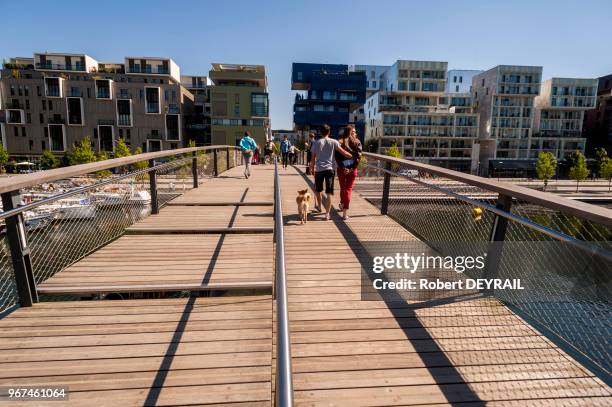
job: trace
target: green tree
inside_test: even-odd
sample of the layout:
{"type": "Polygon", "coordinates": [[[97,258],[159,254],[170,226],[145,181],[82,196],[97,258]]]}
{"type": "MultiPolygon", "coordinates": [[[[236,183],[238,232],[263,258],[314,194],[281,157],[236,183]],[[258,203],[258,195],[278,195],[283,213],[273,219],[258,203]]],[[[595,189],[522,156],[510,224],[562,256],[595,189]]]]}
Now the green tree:
{"type": "Polygon", "coordinates": [[[602,166],[609,160],[609,158],[608,153],[606,149],[602,147],[596,149],[595,154],[596,165],[595,167],[599,174],[601,171],[602,166]]]}
{"type": "Polygon", "coordinates": [[[89,163],[97,161],[95,152],[93,151],[89,137],[85,137],[78,143],[73,144],[71,150],[68,154],[68,159],[69,165],[76,165],[89,163]]]}
{"type": "Polygon", "coordinates": [[[123,138],[119,138],[117,141],[115,148],[114,157],[117,158],[125,157],[133,155],[132,154],[130,148],[128,147],[123,138]]]}
{"type": "MultiPolygon", "coordinates": [[[[107,170],[103,170],[96,172],[96,176],[100,178],[103,178],[108,177],[112,175],[112,173],[110,170],[106,169],[107,170]]],[[[104,161],[109,159],[108,154],[104,151],[103,151],[99,153],[97,157],[97,161],[104,161]]]]}
{"type": "Polygon", "coordinates": [[[41,168],[45,170],[52,169],[58,167],[60,163],[59,159],[49,150],[44,150],[40,159],[39,163],[41,168]]]}
{"type": "Polygon", "coordinates": [[[612,160],[609,159],[605,161],[605,162],[600,169],[600,177],[601,177],[608,180],[609,184],[609,191],[610,193],[610,188],[612,181],[612,160]]]}
{"type": "Polygon", "coordinates": [[[557,165],[557,161],[555,157],[552,153],[548,152],[541,152],[538,157],[536,164],[536,172],[538,179],[545,181],[543,190],[545,191],[547,187],[549,179],[551,179],[555,174],[557,165]]]}
{"type": "Polygon", "coordinates": [[[587,178],[589,174],[589,171],[586,164],[586,160],[584,156],[580,151],[576,151],[574,157],[576,159],[575,163],[571,168],[570,166],[569,175],[571,179],[576,180],[577,184],[576,192],[578,192],[579,182],[587,178]]]}
{"type": "Polygon", "coordinates": [[[4,165],[8,162],[9,158],[9,154],[2,144],[0,144],[0,173],[4,173],[5,171],[4,165]]]}
{"type": "MultiPolygon", "coordinates": [[[[397,158],[401,158],[402,156],[400,151],[397,145],[396,144],[392,144],[392,146],[387,149],[386,154],[387,155],[391,157],[397,158]]],[[[392,171],[396,172],[399,169],[400,165],[394,162],[391,166],[392,171]]]]}

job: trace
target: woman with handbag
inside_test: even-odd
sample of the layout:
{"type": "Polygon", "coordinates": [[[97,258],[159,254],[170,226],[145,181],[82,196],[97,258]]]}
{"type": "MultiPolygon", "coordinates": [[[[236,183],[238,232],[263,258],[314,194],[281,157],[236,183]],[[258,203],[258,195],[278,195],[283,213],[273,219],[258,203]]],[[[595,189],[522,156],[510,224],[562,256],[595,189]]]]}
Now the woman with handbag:
{"type": "Polygon", "coordinates": [[[339,139],[341,147],[352,154],[352,158],[348,159],[336,151],[335,156],[338,170],[337,171],[340,188],[340,203],[343,214],[343,220],[349,219],[348,213],[349,209],[353,186],[357,177],[357,170],[362,152],[362,145],[357,136],[355,129],[352,125],[347,125],[339,139]]]}

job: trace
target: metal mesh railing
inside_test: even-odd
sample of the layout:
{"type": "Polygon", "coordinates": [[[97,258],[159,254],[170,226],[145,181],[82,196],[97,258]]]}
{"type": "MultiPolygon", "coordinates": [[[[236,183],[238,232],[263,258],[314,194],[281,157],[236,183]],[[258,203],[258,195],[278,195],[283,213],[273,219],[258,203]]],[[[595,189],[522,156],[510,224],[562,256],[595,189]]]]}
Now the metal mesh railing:
{"type": "MultiPolygon", "coordinates": [[[[125,229],[152,213],[151,169],[155,171],[155,184],[158,206],[162,207],[167,202],[194,188],[193,163],[194,155],[190,153],[185,155],[164,157],[155,162],[152,169],[146,161],[130,170],[127,166],[115,167],[115,174],[107,170],[34,186],[19,192],[22,202],[33,206],[32,210],[26,210],[15,216],[21,217],[24,235],[27,242],[27,253],[36,285],[48,280],[60,271],[92,252],[122,235],[125,229]]],[[[18,295],[6,228],[2,219],[5,234],[0,242],[0,314],[19,303],[18,295]]],[[[200,181],[213,176],[215,172],[211,150],[195,152],[197,160],[197,176],[200,181]]],[[[223,155],[223,166],[218,160],[219,172],[226,170],[227,164],[223,155]]]]}
{"type": "Polygon", "coordinates": [[[6,239],[7,238],[3,236],[0,243],[0,316],[6,311],[17,305],[18,301],[17,294],[17,290],[11,262],[11,257],[6,239]]]}
{"type": "MultiPolygon", "coordinates": [[[[611,247],[612,229],[608,226],[522,199],[515,198],[507,215],[507,227],[502,243],[495,244],[500,251],[499,264],[493,275],[475,272],[464,277],[475,278],[520,279],[525,289],[487,291],[486,295],[491,295],[505,303],[557,343],[562,343],[569,352],[587,362],[609,380],[612,369],[612,358],[609,340],[612,335],[612,313],[610,307],[612,292],[610,251],[611,247]]],[[[474,255],[492,249],[492,230],[496,216],[495,207],[498,203],[498,192],[460,181],[429,172],[418,166],[397,162],[389,163],[375,157],[368,156],[360,169],[355,191],[379,208],[387,205],[387,214],[435,252],[448,256],[474,255]],[[384,173],[391,174],[388,201],[384,202],[384,173]]],[[[374,219],[366,221],[370,236],[385,236],[380,240],[390,241],[406,239],[406,234],[385,227],[374,219]]],[[[436,299],[466,295],[453,290],[439,290],[434,294],[430,293],[427,299],[436,299]]],[[[436,277],[449,281],[457,278],[453,271],[437,270],[436,277]]],[[[482,309],[483,316],[489,311],[482,309]]]]}

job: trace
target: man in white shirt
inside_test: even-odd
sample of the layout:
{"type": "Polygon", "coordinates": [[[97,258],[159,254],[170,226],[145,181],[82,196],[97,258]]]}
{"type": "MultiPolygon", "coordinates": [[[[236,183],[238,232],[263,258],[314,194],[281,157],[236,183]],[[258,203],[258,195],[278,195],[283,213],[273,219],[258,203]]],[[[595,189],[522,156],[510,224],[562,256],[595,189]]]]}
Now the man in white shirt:
{"type": "Polygon", "coordinates": [[[331,128],[325,123],[321,128],[321,138],[313,143],[311,150],[310,170],[315,174],[315,209],[321,211],[323,184],[325,184],[325,218],[329,221],[334,191],[334,181],[336,164],[334,156],[335,150],[347,158],[352,158],[352,154],[343,149],[337,140],[330,138],[331,128]]]}

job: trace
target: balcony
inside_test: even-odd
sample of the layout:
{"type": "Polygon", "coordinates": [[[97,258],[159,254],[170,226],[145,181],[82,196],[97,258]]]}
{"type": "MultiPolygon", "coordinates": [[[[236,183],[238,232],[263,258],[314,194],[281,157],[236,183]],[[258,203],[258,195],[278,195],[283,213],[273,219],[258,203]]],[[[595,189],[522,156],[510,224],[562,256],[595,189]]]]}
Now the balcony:
{"type": "Polygon", "coordinates": [[[128,67],[127,72],[127,73],[142,74],[153,74],[166,75],[170,74],[169,69],[164,68],[142,67],[128,67]]]}
{"type": "Polygon", "coordinates": [[[39,70],[48,70],[67,71],[86,72],[85,66],[81,64],[63,64],[47,62],[43,63],[39,62],[35,64],[35,68],[39,70]]]}

